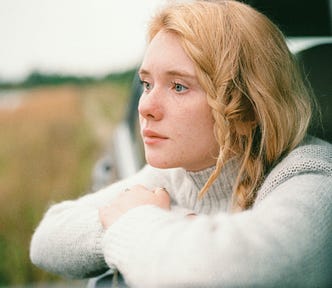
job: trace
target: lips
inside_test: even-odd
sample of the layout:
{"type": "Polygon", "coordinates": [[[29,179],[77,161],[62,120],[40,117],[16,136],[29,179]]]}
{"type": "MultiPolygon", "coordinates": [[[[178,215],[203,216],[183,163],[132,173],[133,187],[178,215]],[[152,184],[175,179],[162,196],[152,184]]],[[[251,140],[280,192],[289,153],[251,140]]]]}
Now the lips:
{"type": "Polygon", "coordinates": [[[158,133],[152,130],[146,128],[142,130],[142,134],[143,140],[145,144],[154,144],[159,143],[163,141],[168,139],[168,137],[158,133]]]}

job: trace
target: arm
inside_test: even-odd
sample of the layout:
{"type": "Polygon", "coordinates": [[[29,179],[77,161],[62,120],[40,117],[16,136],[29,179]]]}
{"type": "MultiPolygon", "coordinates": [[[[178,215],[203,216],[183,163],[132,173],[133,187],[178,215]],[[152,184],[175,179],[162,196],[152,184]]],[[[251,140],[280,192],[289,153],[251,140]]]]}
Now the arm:
{"type": "Polygon", "coordinates": [[[154,206],[138,206],[123,215],[108,228],[102,241],[103,249],[107,263],[116,265],[130,285],[142,287],[213,287],[217,284],[222,287],[311,287],[315,286],[324,287],[331,283],[332,262],[331,258],[332,248],[330,235],[332,214],[332,181],[330,176],[307,174],[296,176],[277,187],[271,194],[252,210],[230,215],[221,213],[215,216],[199,216],[193,219],[178,216],[154,206]]]}
{"type": "Polygon", "coordinates": [[[98,212],[99,207],[109,204],[118,193],[126,188],[138,183],[144,183],[149,186],[154,186],[153,181],[161,182],[165,181],[160,176],[154,175],[157,173],[149,167],[146,167],[142,171],[130,178],[112,185],[98,192],[87,195],[75,201],[66,201],[55,205],[50,208],[37,228],[32,238],[30,250],[30,257],[32,262],[37,266],[53,273],[72,278],[91,277],[99,274],[108,269],[101,246],[101,240],[104,234],[104,230],[100,222],[98,212]]]}
{"type": "Polygon", "coordinates": [[[67,277],[72,278],[91,277],[107,270],[107,266],[104,259],[100,243],[104,232],[98,217],[97,209],[92,206],[80,204],[75,201],[66,201],[55,205],[48,210],[43,219],[37,228],[32,238],[30,250],[30,257],[33,264],[47,271],[67,277]]]}

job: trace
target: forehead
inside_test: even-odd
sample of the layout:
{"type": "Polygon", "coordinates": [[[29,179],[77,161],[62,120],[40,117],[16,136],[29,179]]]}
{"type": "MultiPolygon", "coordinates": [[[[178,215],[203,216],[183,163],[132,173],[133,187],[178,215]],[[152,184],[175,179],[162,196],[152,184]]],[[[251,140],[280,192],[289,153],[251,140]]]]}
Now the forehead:
{"type": "Polygon", "coordinates": [[[170,32],[160,31],[156,35],[149,44],[145,53],[143,61],[141,66],[141,70],[153,72],[171,71],[175,71],[179,70],[184,71],[191,74],[195,74],[195,67],[193,61],[190,59],[181,45],[180,38],[175,34],[170,32]]]}

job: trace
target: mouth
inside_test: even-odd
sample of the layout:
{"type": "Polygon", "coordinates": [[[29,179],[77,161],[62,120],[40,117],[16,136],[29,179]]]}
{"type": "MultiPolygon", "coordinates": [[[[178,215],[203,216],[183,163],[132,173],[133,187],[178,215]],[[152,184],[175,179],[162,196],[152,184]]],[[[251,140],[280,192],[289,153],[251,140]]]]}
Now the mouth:
{"type": "Polygon", "coordinates": [[[142,136],[144,143],[149,145],[152,144],[156,144],[164,141],[170,138],[168,138],[168,137],[158,133],[152,130],[146,128],[142,130],[142,136]]]}

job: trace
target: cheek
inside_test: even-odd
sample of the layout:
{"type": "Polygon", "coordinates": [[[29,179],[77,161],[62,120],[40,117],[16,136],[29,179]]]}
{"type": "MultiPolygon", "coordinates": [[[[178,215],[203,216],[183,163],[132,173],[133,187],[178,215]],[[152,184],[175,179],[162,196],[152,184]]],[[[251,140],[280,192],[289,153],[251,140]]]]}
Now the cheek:
{"type": "MultiPolygon", "coordinates": [[[[199,110],[196,114],[195,112],[193,117],[183,117],[183,119],[179,120],[178,125],[176,122],[174,127],[178,127],[177,132],[179,139],[182,139],[191,143],[191,145],[195,145],[195,143],[204,143],[202,142],[210,143],[215,141],[214,132],[213,133],[214,127],[214,122],[211,114],[207,111],[203,111],[199,110]],[[180,127],[180,122],[182,124],[180,127]]],[[[190,147],[193,148],[195,147],[190,147]]]]}
{"type": "Polygon", "coordinates": [[[195,125],[191,124],[192,125],[194,129],[192,132],[196,139],[196,142],[199,143],[202,149],[205,147],[209,150],[216,150],[217,144],[214,133],[214,120],[210,111],[211,110],[207,108],[205,109],[200,111],[200,113],[195,120],[194,124],[195,125]]]}
{"type": "Polygon", "coordinates": [[[195,120],[193,120],[196,126],[204,135],[208,135],[213,134],[214,120],[210,108],[206,106],[207,104],[205,103],[201,105],[203,106],[203,108],[195,112],[195,120]]]}

